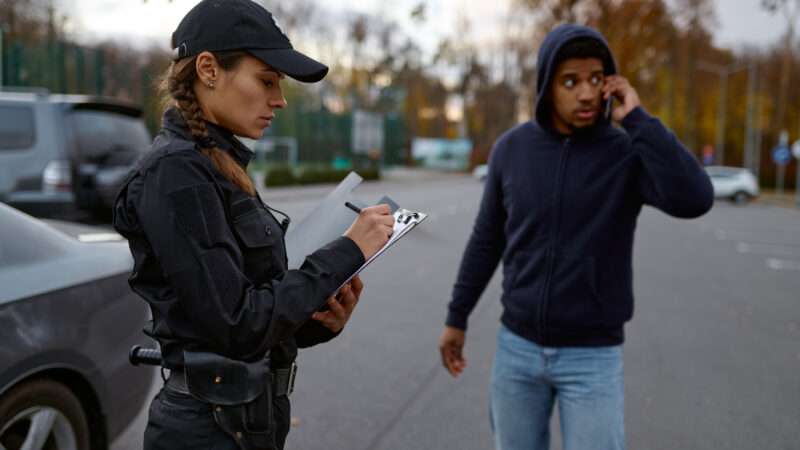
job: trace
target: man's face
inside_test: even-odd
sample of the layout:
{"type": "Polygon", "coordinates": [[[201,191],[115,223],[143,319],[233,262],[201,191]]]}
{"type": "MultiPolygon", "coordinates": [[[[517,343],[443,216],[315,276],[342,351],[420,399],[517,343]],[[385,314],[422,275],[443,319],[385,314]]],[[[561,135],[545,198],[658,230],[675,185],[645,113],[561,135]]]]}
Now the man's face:
{"type": "Polygon", "coordinates": [[[551,87],[551,97],[553,101],[552,119],[554,127],[563,134],[570,134],[577,129],[588,127],[594,124],[601,114],[602,96],[602,88],[604,80],[603,62],[597,58],[587,58],[585,59],[567,59],[558,66],[551,87]]]}

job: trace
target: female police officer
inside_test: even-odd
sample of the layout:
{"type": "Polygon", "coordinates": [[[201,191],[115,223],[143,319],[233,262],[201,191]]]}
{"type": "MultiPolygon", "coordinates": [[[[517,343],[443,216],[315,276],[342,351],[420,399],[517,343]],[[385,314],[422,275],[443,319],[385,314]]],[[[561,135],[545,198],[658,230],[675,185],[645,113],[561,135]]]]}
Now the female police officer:
{"type": "Polygon", "coordinates": [[[164,366],[170,370],[169,380],[150,406],[144,449],[264,449],[283,448],[290,420],[288,395],[292,389],[296,349],[328,341],[342,329],[360,295],[362,284],[357,277],[333,299],[334,291],[388,240],[394,222],[387,205],[364,209],[345,235],[309,255],[299,270],[288,270],[283,237],[285,229],[259,197],[245,169],[251,154],[234,135],[258,139],[279,109],[286,106],[279,82],[284,75],[305,82],[317,82],[327,74],[327,67],[295,51],[268,11],[249,0],[203,0],[186,15],[171,38],[176,54],[163,85],[171,101],[163,116],[163,126],[150,151],[128,178],[115,202],[114,227],[128,239],[135,262],[129,285],[150,304],[154,321],[148,333],[160,342],[164,366]]]}

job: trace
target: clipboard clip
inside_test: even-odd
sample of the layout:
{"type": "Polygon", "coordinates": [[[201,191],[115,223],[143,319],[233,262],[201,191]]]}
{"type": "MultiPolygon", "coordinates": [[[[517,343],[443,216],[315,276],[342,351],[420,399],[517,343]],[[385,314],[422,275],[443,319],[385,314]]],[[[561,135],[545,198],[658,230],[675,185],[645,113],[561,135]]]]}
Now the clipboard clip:
{"type": "Polygon", "coordinates": [[[397,216],[397,222],[406,225],[412,220],[419,220],[420,215],[419,213],[401,209],[401,213],[397,216]]]}

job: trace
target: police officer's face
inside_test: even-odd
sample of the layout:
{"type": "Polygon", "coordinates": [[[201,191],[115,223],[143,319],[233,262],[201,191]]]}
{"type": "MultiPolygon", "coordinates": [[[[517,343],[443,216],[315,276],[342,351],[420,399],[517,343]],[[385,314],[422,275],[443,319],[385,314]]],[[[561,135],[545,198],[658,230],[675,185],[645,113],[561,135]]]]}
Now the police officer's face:
{"type": "MultiPolygon", "coordinates": [[[[227,71],[217,67],[208,73],[215,76],[213,86],[200,82],[195,89],[207,119],[229,130],[237,135],[257,139],[261,137],[265,128],[270,126],[277,110],[286,106],[280,83],[284,76],[253,56],[245,56],[235,67],[227,71]]],[[[211,79],[203,74],[200,79],[211,79]]]]}
{"type": "Polygon", "coordinates": [[[570,134],[573,130],[590,126],[595,123],[601,113],[602,88],[604,80],[603,62],[596,58],[587,58],[585,59],[569,59],[561,63],[557,69],[551,86],[551,97],[553,101],[553,107],[552,118],[554,127],[563,134],[570,134]]]}

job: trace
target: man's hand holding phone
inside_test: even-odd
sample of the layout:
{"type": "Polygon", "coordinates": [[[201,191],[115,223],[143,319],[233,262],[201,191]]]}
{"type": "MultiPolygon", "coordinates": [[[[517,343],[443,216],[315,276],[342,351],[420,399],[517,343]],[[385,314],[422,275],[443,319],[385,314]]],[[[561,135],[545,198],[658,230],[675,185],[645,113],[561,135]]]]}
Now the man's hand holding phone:
{"type": "Polygon", "coordinates": [[[618,75],[605,76],[604,84],[602,89],[603,95],[603,100],[609,102],[606,104],[612,107],[612,119],[616,122],[620,122],[634,109],[641,104],[638,94],[634,88],[630,84],[626,78],[618,75]],[[612,99],[616,99],[622,104],[614,106],[612,99]]]}

